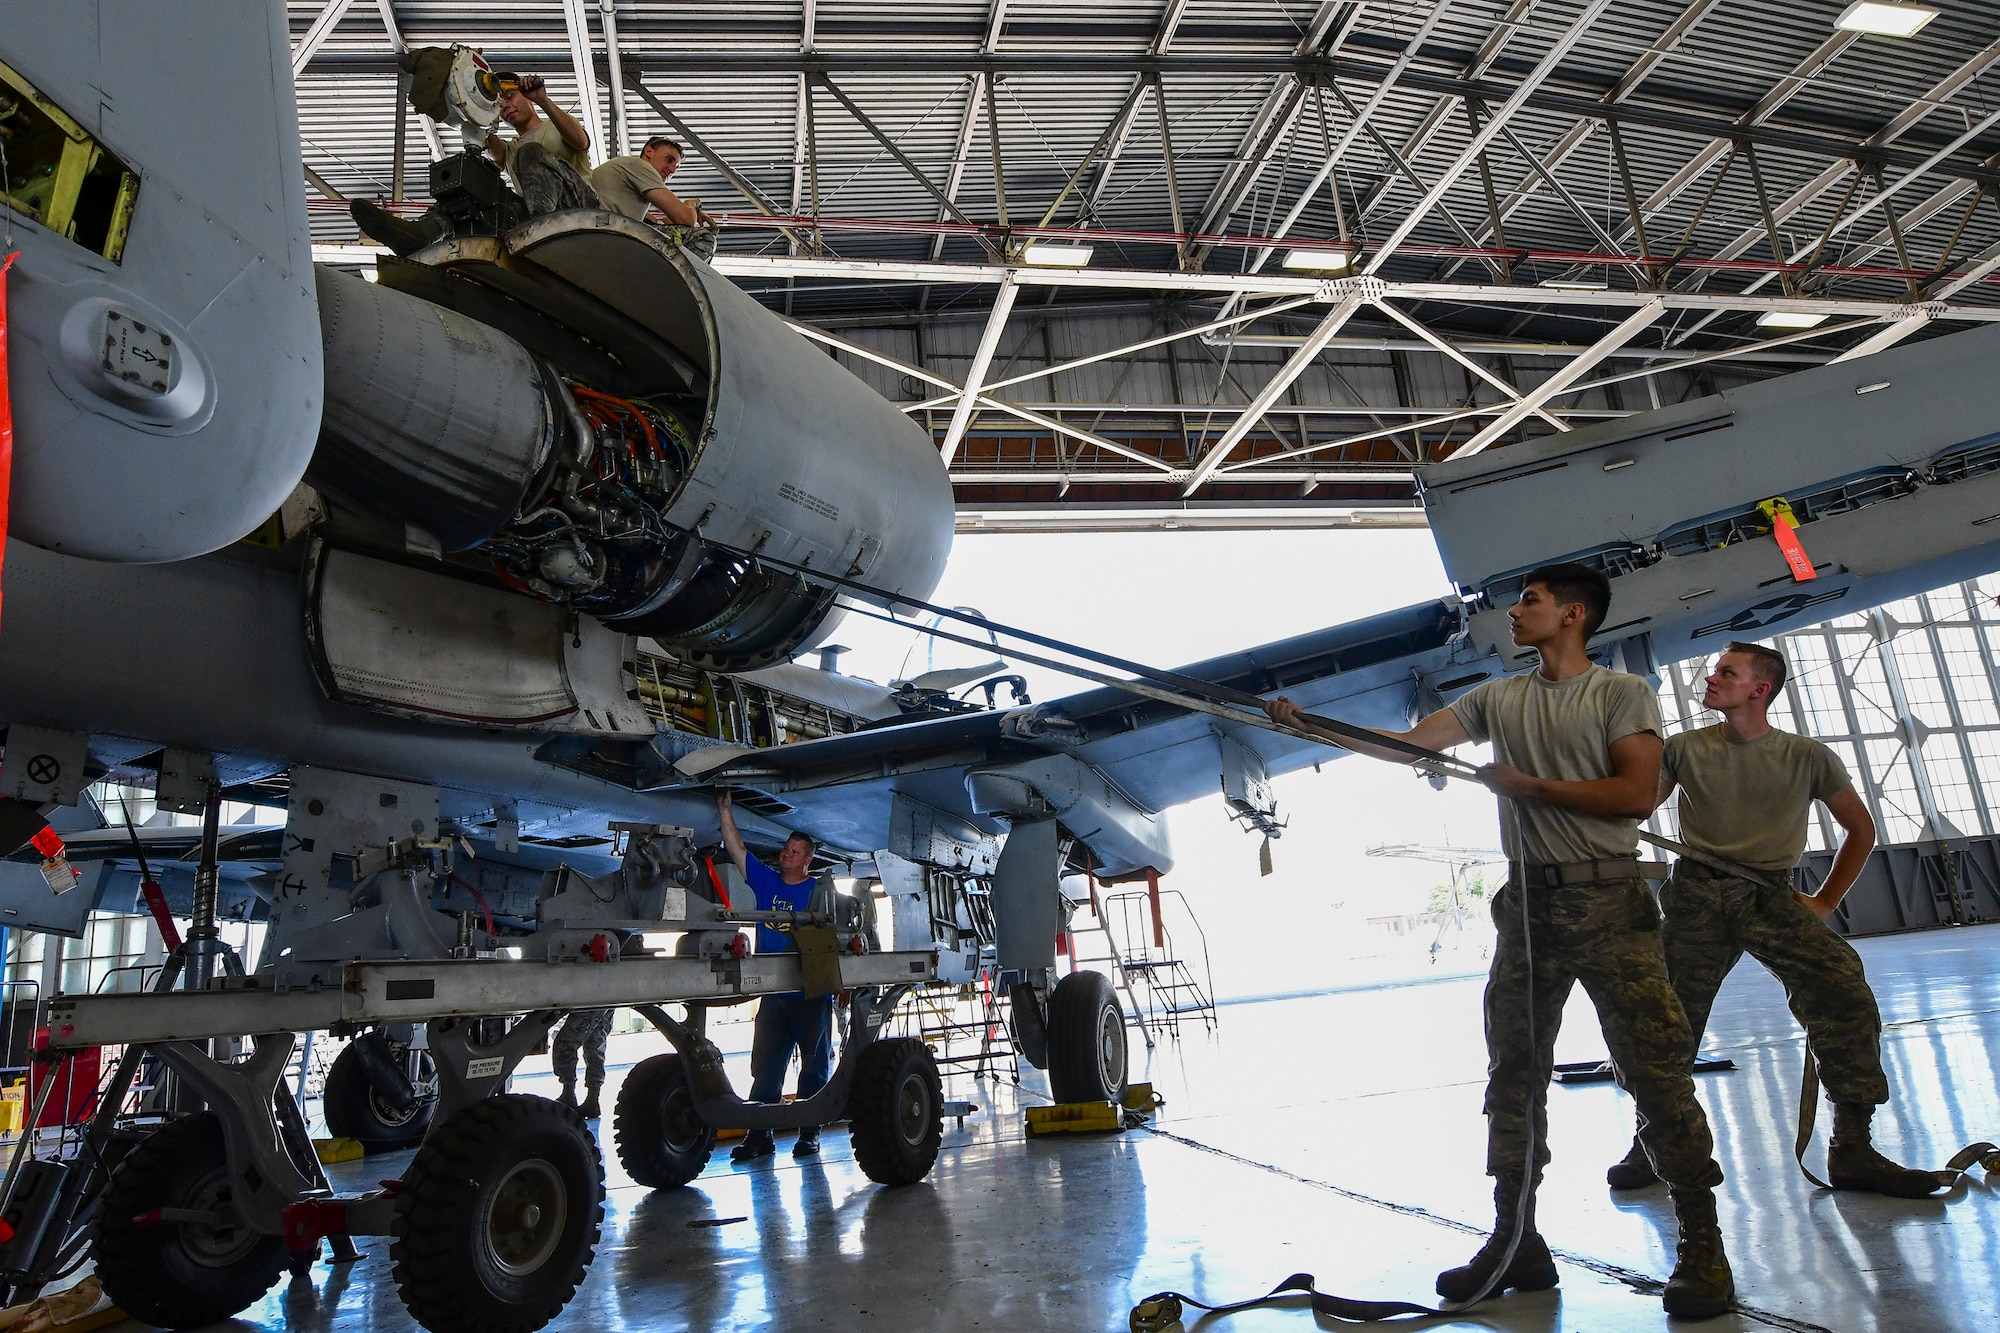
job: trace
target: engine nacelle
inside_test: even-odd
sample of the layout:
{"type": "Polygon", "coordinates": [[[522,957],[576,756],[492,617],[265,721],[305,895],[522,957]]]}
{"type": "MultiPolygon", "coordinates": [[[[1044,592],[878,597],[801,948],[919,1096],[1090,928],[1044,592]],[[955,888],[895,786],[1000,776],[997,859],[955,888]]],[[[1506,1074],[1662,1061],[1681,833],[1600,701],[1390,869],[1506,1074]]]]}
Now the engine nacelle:
{"type": "Polygon", "coordinates": [[[950,546],[953,505],[948,477],[927,433],[724,278],[639,223],[593,211],[535,218],[504,239],[464,237],[425,251],[428,267],[390,265],[377,285],[326,269],[318,275],[328,391],[322,439],[307,478],[341,509],[399,525],[411,549],[474,553],[513,591],[566,605],[630,633],[649,636],[701,667],[746,671],[793,656],[832,628],[835,598],[761,558],[834,572],[922,598],[937,585],[950,546]],[[547,333],[559,311],[567,340],[547,333]]]}

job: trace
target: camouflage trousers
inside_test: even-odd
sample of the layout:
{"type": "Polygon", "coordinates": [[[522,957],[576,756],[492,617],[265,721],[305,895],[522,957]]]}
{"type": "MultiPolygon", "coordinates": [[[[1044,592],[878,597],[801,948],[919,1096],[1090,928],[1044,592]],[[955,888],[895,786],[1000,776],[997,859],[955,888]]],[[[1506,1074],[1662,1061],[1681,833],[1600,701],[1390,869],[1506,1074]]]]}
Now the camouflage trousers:
{"type": "Polygon", "coordinates": [[[579,1049],[583,1054],[586,1088],[599,1089],[604,1081],[607,1043],[615,1015],[615,1009],[572,1010],[556,1030],[551,1045],[552,1068],[564,1088],[574,1085],[579,1049]]]}
{"type": "Polygon", "coordinates": [[[573,166],[540,143],[526,143],[513,150],[509,169],[527,214],[531,216],[574,209],[596,209],[602,206],[598,195],[586,177],[573,166]]]}
{"type": "Polygon", "coordinates": [[[1830,1101],[1874,1106],[1888,1101],[1888,1086],[1880,1057],[1880,1012],[1856,950],[1783,888],[1688,866],[1683,861],[1660,891],[1668,972],[1698,1046],[1720,985],[1746,951],[1783,984],[1790,1008],[1804,1030],[1830,1101]]]}
{"type": "Polygon", "coordinates": [[[1619,1082],[1637,1101],[1639,1136],[1660,1177],[1676,1187],[1712,1187],[1722,1181],[1707,1120],[1695,1096],[1691,1072],[1694,1042],[1667,975],[1658,908],[1644,880],[1636,879],[1528,891],[1528,928],[1524,934],[1521,885],[1512,881],[1496,896],[1491,913],[1499,936],[1485,994],[1485,1024],[1490,1067],[1484,1107],[1489,1122],[1488,1175],[1527,1175],[1528,1120],[1531,1108],[1538,1131],[1533,1175],[1538,1178],[1551,1156],[1547,1141],[1547,1095],[1564,1007],[1574,985],[1581,983],[1595,1008],[1619,1082]],[[1532,993],[1535,1030],[1529,1029],[1527,1008],[1532,993]]]}

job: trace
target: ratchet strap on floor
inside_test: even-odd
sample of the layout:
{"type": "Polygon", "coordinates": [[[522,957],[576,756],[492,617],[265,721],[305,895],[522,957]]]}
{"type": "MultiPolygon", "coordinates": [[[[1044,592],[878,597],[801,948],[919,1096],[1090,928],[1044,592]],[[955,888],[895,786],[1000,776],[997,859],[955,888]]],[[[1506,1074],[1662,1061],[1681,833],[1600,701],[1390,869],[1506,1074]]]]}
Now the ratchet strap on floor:
{"type": "Polygon", "coordinates": [[[1364,1301],[1335,1296],[1316,1290],[1314,1275],[1301,1273],[1291,1275],[1263,1296],[1224,1305],[1211,1305],[1181,1292],[1154,1293],[1133,1307],[1128,1318],[1129,1333],[1157,1333],[1175,1327],[1187,1306],[1206,1311],[1208,1317],[1222,1316],[1284,1300],[1301,1294],[1309,1297],[1313,1313],[1350,1322],[1373,1323],[1404,1316],[1449,1317],[1457,1311],[1398,1301],[1364,1301]]]}
{"type": "MultiPolygon", "coordinates": [[[[1815,1175],[1806,1165],[1804,1158],[1815,1129],[1820,1088],[1820,1082],[1815,1058],[1809,1046],[1804,1055],[1795,1154],[1800,1169],[1807,1179],[1820,1188],[1835,1188],[1815,1175]]],[[[1985,1140],[1966,1145],[1952,1156],[1944,1167],[1932,1172],[1945,1188],[1953,1187],[1975,1163],[1990,1173],[2000,1173],[2000,1145],[1985,1140]]]]}

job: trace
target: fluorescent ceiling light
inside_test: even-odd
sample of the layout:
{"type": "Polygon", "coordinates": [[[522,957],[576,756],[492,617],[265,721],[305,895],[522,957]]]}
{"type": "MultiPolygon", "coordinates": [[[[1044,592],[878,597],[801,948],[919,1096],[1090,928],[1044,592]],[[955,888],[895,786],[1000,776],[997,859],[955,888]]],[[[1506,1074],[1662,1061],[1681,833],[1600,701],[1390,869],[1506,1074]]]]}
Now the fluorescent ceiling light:
{"type": "Polygon", "coordinates": [[[1861,33],[1906,38],[1914,35],[1938,15],[1939,10],[1925,5],[1893,2],[1889,0],[1854,0],[1837,19],[1835,26],[1839,29],[1861,33]]]}
{"type": "Polygon", "coordinates": [[[1029,241],[1023,249],[1022,256],[1024,262],[1033,265],[1079,268],[1089,266],[1093,253],[1093,247],[1085,245],[1068,245],[1037,241],[1029,241]]]}
{"type": "Polygon", "coordinates": [[[1583,277],[1558,277],[1542,281],[1539,285],[1551,289],[1586,291],[1606,291],[1609,285],[1607,279],[1583,277]]]}
{"type": "Polygon", "coordinates": [[[1817,327],[1829,317],[1826,313],[1818,313],[1795,311],[1771,310],[1760,314],[1756,322],[1759,327],[1779,329],[1801,330],[1817,327]]]}
{"type": "Polygon", "coordinates": [[[1353,257],[1346,251],[1337,251],[1306,249],[1292,249],[1287,252],[1281,261],[1281,267],[1288,270],[1321,272],[1343,270],[1350,266],[1353,257]]]}

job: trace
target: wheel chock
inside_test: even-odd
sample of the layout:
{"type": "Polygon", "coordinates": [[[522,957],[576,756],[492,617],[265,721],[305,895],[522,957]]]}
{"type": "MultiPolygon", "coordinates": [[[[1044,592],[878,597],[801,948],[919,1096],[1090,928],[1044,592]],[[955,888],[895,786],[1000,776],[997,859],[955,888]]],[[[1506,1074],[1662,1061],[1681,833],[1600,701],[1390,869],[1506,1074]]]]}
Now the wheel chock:
{"type": "Polygon", "coordinates": [[[352,1137],[333,1137],[329,1138],[315,1138],[313,1142],[316,1155],[322,1164],[332,1164],[362,1159],[365,1155],[364,1145],[352,1137]]]}
{"type": "Polygon", "coordinates": [[[1136,1082],[1128,1084],[1123,1102],[1123,1109],[1129,1113],[1133,1113],[1145,1118],[1150,1118],[1155,1110],[1164,1103],[1165,1099],[1156,1092],[1150,1082],[1136,1082]]]}
{"type": "Polygon", "coordinates": [[[1124,1127],[1122,1108],[1109,1101],[1092,1101],[1046,1106],[1029,1106],[1025,1112],[1026,1131],[1031,1136],[1064,1133],[1098,1133],[1119,1131],[1124,1127]]]}

